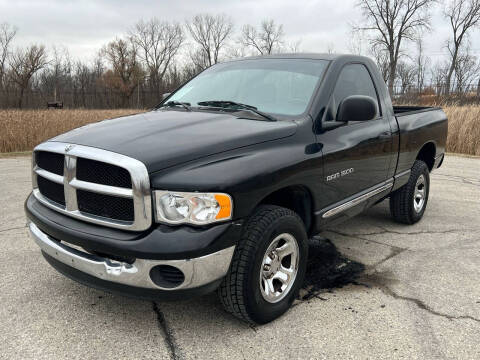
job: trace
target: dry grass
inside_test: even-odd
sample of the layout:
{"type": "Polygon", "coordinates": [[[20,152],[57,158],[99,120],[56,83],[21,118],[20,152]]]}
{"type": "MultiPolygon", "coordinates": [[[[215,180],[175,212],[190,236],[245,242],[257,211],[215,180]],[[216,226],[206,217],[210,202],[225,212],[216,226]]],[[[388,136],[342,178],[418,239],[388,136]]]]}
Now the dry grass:
{"type": "MultiPolygon", "coordinates": [[[[105,119],[126,115],[138,112],[134,109],[122,109],[120,110],[0,110],[0,153],[28,151],[38,144],[50,138],[80,126],[105,119]]],[[[447,144],[447,152],[475,155],[480,155],[480,105],[470,106],[448,106],[444,108],[449,120],[449,130],[447,144]]]]}
{"type": "Polygon", "coordinates": [[[140,112],[139,110],[133,109],[103,110],[87,110],[79,109],[77,110],[0,110],[0,153],[28,151],[34,148],[38,144],[52,137],[83,125],[109,118],[112,118],[140,112]]]}
{"type": "Polygon", "coordinates": [[[446,152],[474,155],[480,155],[480,105],[472,105],[470,106],[457,106],[445,107],[444,110],[449,120],[448,129],[447,147],[446,152]]]}

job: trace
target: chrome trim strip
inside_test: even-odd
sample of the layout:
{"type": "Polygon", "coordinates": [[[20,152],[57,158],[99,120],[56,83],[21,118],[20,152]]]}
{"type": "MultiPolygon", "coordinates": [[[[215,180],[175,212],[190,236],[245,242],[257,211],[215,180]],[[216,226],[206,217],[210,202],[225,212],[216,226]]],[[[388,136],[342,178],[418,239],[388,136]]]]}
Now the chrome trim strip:
{"type": "Polygon", "coordinates": [[[68,211],[65,207],[43,196],[37,187],[32,192],[36,199],[46,206],[65,215],[69,216],[76,219],[91,222],[99,225],[129,230],[131,228],[132,222],[125,221],[108,218],[82,212],[78,210],[72,210],[68,211]]]}
{"type": "Polygon", "coordinates": [[[412,169],[407,169],[409,170],[406,170],[402,172],[398,173],[394,175],[395,179],[402,178],[400,177],[406,176],[410,176],[411,170],[412,169]]]}
{"type": "Polygon", "coordinates": [[[38,188],[37,178],[37,174],[35,173],[36,163],[35,158],[35,154],[33,151],[31,159],[31,175],[32,187],[33,189],[38,188]]]}
{"type": "Polygon", "coordinates": [[[35,156],[32,156],[32,180],[34,196],[43,204],[66,215],[97,224],[126,230],[139,231],[146,230],[152,224],[152,205],[149,176],[145,165],[141,162],[127,156],[105,150],[86,146],[52,141],[48,141],[37,146],[33,151],[44,151],[64,154],[64,177],[60,176],[39,168],[35,163],[35,156]],[[130,222],[106,218],[79,211],[77,200],[77,189],[113,196],[133,199],[134,211],[134,221],[130,222]],[[78,157],[99,161],[121,167],[129,171],[132,183],[132,189],[128,189],[76,180],[76,163],[78,157]],[[63,183],[66,208],[42,196],[38,190],[37,176],[41,176],[58,183],[63,183]]]}
{"type": "Polygon", "coordinates": [[[39,166],[35,166],[34,169],[34,173],[42,177],[58,184],[63,184],[64,182],[64,177],[60,175],[53,173],[50,172],[38,167],[39,166]]]}
{"type": "Polygon", "coordinates": [[[80,271],[100,279],[126,285],[144,288],[167,290],[178,290],[198,287],[212,282],[225,276],[229,268],[235,246],[230,247],[208,255],[196,258],[177,260],[156,260],[136,259],[133,264],[126,263],[87,253],[73,248],[53,239],[38,228],[34,223],[30,222],[29,227],[31,236],[43,252],[63,263],[80,271]],[[166,288],[160,287],[153,283],[149,275],[150,270],[156,265],[168,265],[173,266],[181,270],[185,277],[184,282],[175,288],[166,288]]]}
{"type": "Polygon", "coordinates": [[[71,186],[71,182],[75,180],[76,176],[76,157],[70,156],[64,156],[64,191],[66,207],[66,211],[78,211],[78,206],[76,190],[71,186]]]}
{"type": "Polygon", "coordinates": [[[36,189],[33,189],[32,193],[35,197],[38,200],[43,204],[55,210],[60,211],[65,210],[65,206],[64,206],[53,201],[43,196],[40,192],[38,188],[34,188],[36,189]]]}
{"type": "Polygon", "coordinates": [[[328,218],[338,214],[355,206],[382,192],[391,189],[394,183],[390,181],[389,182],[373,190],[335,207],[325,212],[322,216],[322,218],[328,218]]]}
{"type": "Polygon", "coordinates": [[[129,198],[133,198],[133,193],[131,189],[111,186],[93,183],[82,181],[75,178],[68,184],[73,188],[102,194],[120,197],[129,198]]]}

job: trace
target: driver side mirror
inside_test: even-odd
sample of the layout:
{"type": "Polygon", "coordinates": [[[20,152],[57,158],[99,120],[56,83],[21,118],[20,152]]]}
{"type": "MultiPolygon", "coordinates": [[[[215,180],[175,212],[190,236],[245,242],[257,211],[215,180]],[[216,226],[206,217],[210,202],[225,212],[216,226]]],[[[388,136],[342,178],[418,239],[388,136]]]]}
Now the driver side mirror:
{"type": "Polygon", "coordinates": [[[342,122],[353,121],[365,121],[372,120],[376,118],[378,113],[378,106],[377,102],[372,98],[368,96],[356,95],[351,95],[353,96],[346,97],[340,104],[338,108],[336,121],[342,122]]]}
{"type": "Polygon", "coordinates": [[[162,94],[162,102],[164,100],[169,96],[170,96],[171,93],[169,92],[167,93],[162,94]]]}

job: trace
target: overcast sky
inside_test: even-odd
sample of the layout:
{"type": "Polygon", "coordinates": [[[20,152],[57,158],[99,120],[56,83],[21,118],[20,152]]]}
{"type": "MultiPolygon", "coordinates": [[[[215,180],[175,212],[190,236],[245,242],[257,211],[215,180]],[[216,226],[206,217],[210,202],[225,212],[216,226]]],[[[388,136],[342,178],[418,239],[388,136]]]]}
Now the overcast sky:
{"type": "MultiPolygon", "coordinates": [[[[140,19],[148,19],[155,16],[162,20],[183,22],[198,13],[225,13],[233,18],[237,31],[244,23],[259,24],[263,18],[270,18],[283,25],[288,41],[301,40],[301,51],[324,52],[331,47],[337,52],[349,52],[350,24],[361,21],[361,11],[355,6],[356,0],[310,0],[306,1],[278,0],[235,1],[231,0],[179,0],[175,1],[117,0],[9,0],[0,0],[0,23],[7,22],[17,27],[18,33],[14,44],[18,46],[33,43],[41,43],[50,47],[54,45],[62,45],[67,47],[72,56],[86,60],[91,59],[101,46],[114,38],[121,35],[140,19]]],[[[449,33],[448,23],[442,18],[442,7],[439,5],[432,9],[432,32],[424,36],[427,55],[432,57],[433,62],[445,53],[444,45],[449,33]]],[[[480,31],[476,30],[470,38],[473,55],[480,55],[480,31]]]]}

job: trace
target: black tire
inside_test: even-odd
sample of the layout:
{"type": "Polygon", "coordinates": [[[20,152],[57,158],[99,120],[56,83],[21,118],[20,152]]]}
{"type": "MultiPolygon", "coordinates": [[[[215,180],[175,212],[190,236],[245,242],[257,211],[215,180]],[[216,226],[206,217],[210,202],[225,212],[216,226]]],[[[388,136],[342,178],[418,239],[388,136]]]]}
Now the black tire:
{"type": "Polygon", "coordinates": [[[422,218],[426,208],[428,200],[430,185],[428,166],[422,161],[416,160],[411,170],[410,177],[407,183],[393,193],[390,197],[390,211],[393,218],[396,222],[407,224],[413,224],[417,222],[422,218]],[[424,193],[422,206],[420,208],[418,199],[414,199],[416,195],[417,183],[422,176],[424,180],[424,193]]]}
{"type": "Polygon", "coordinates": [[[262,324],[272,321],[287,311],[296,297],[304,281],[308,251],[307,235],[304,224],[296,213],[288,209],[277,206],[266,205],[258,207],[246,223],[241,238],[235,250],[230,268],[218,290],[219,297],[226,311],[241,319],[253,324],[262,324]],[[264,268],[262,264],[267,251],[277,236],[284,234],[292,235],[298,246],[298,264],[296,276],[290,287],[279,301],[274,303],[266,301],[262,293],[260,275],[264,268]]]}

